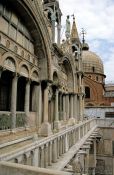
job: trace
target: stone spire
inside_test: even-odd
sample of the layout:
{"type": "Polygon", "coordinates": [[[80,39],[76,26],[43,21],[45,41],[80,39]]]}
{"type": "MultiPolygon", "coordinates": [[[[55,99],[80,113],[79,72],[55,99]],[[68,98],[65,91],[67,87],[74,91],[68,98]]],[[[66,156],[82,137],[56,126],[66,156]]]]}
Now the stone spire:
{"type": "Polygon", "coordinates": [[[77,29],[74,15],[73,16],[73,23],[71,33],[71,40],[73,43],[76,42],[80,42],[80,39],[79,38],[77,29]]]}

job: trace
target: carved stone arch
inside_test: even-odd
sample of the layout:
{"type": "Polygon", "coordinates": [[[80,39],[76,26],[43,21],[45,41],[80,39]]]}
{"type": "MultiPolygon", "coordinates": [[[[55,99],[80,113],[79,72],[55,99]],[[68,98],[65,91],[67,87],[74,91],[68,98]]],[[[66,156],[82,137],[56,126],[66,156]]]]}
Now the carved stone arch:
{"type": "Polygon", "coordinates": [[[63,61],[63,65],[65,69],[67,76],[67,85],[68,89],[70,92],[74,92],[74,79],[73,70],[69,60],[67,60],[69,59],[65,57],[63,61]]]}
{"type": "Polygon", "coordinates": [[[59,83],[59,77],[57,71],[54,71],[53,74],[53,84],[58,85],[59,83]]]}
{"type": "Polygon", "coordinates": [[[30,77],[31,79],[38,82],[39,80],[39,75],[37,70],[36,69],[32,69],[30,77]]]}
{"type": "Polygon", "coordinates": [[[29,29],[29,30],[34,42],[35,55],[38,57],[40,70],[41,79],[51,79],[51,52],[50,50],[51,46],[51,42],[49,34],[44,17],[42,8],[41,7],[41,2],[37,1],[23,0],[17,0],[15,1],[9,0],[7,1],[13,9],[16,9],[18,15],[19,13],[20,15],[20,16],[26,24],[27,29],[29,29]],[[44,70],[46,71],[43,71],[44,70]]]}
{"type": "Polygon", "coordinates": [[[3,68],[4,67],[9,70],[13,72],[18,72],[18,64],[17,60],[15,56],[7,52],[7,53],[4,54],[1,58],[0,64],[3,68]]]}
{"type": "Polygon", "coordinates": [[[51,23],[51,15],[55,12],[51,9],[53,8],[47,7],[44,9],[47,13],[48,11],[47,16],[47,17],[50,21],[51,23]]]}
{"type": "Polygon", "coordinates": [[[13,71],[11,72],[16,72],[16,67],[14,59],[11,58],[13,57],[9,57],[5,59],[3,67],[7,69],[8,70],[13,71]]]}
{"type": "Polygon", "coordinates": [[[21,64],[19,66],[19,74],[27,78],[30,78],[30,70],[27,64],[23,62],[21,62],[21,64]]]}

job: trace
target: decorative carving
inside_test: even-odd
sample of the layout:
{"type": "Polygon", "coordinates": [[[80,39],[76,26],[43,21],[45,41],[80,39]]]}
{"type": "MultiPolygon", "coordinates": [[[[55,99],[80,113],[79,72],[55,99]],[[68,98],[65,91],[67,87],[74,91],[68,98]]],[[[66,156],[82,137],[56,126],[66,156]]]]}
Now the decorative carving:
{"type": "Polygon", "coordinates": [[[6,42],[6,47],[9,48],[10,46],[10,41],[8,39],[6,42]]]}
{"type": "Polygon", "coordinates": [[[20,70],[20,73],[26,77],[29,77],[29,73],[27,67],[24,65],[23,65],[20,70]]]}
{"type": "Polygon", "coordinates": [[[16,71],[16,68],[14,60],[11,58],[7,58],[4,62],[4,67],[5,67],[13,71],[16,71]]]}

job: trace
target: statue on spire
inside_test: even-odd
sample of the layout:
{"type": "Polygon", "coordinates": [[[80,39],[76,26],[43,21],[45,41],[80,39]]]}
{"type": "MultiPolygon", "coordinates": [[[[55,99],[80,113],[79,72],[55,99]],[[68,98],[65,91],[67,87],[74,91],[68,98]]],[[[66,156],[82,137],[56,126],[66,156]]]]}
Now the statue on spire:
{"type": "Polygon", "coordinates": [[[70,18],[68,14],[66,21],[66,30],[65,35],[66,33],[66,38],[69,39],[70,37],[70,33],[71,27],[69,18],[70,18]]]}

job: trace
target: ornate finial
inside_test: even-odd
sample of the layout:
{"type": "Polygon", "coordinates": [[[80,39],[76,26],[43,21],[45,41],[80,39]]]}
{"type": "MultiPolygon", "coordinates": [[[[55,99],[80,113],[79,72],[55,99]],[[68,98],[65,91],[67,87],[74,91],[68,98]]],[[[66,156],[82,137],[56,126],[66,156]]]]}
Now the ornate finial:
{"type": "Polygon", "coordinates": [[[81,31],[82,37],[82,42],[84,45],[85,41],[85,38],[86,32],[84,28],[82,28],[82,33],[81,31]]]}

